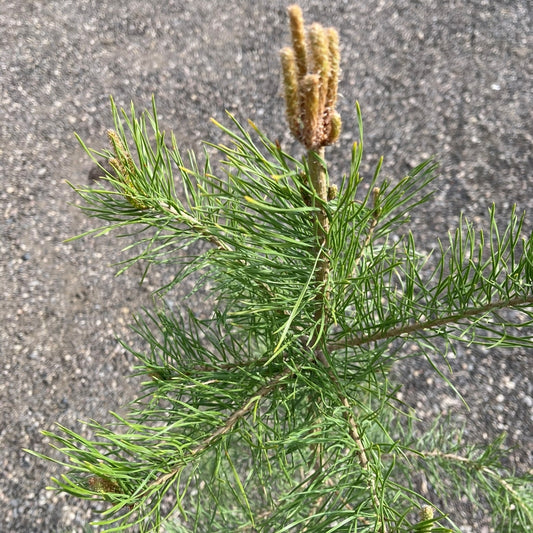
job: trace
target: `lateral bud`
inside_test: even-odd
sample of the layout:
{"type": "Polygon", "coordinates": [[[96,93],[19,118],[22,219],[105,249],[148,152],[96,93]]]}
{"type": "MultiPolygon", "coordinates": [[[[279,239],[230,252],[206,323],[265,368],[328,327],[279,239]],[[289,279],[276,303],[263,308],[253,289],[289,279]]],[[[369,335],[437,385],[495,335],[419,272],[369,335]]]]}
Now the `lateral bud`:
{"type": "Polygon", "coordinates": [[[329,117],[327,137],[324,143],[326,145],[330,145],[335,143],[339,139],[342,128],[342,123],[341,118],[338,112],[334,111],[329,117]]]}
{"type": "Polygon", "coordinates": [[[334,200],[337,197],[338,193],[338,189],[337,185],[333,184],[328,187],[328,191],[327,195],[328,201],[334,200]]]}
{"type": "Polygon", "coordinates": [[[119,486],[116,482],[104,477],[96,476],[92,476],[88,478],[88,484],[90,489],[97,492],[110,493],[120,493],[121,491],[119,486]]]}
{"type": "Polygon", "coordinates": [[[433,528],[431,523],[425,525],[424,522],[432,520],[434,517],[434,509],[429,506],[423,506],[419,512],[419,524],[424,524],[416,530],[422,533],[431,533],[433,528]]]}
{"type": "Polygon", "coordinates": [[[145,209],[148,207],[136,198],[130,193],[137,191],[135,184],[135,180],[137,172],[135,164],[129,152],[116,131],[109,129],[107,133],[112,148],[116,157],[112,157],[108,161],[116,172],[118,179],[123,183],[123,194],[127,201],[134,207],[138,209],[145,209]]]}
{"type": "Polygon", "coordinates": [[[378,187],[374,187],[372,191],[373,209],[373,217],[375,218],[379,217],[381,213],[380,200],[380,188],[378,187]]]}

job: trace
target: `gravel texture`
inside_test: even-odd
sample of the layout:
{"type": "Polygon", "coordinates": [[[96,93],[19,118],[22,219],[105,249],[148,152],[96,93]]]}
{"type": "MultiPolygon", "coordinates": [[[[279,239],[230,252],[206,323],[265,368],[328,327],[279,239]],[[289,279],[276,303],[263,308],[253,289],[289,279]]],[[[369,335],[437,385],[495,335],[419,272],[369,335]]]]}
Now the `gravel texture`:
{"type": "MultiPolygon", "coordinates": [[[[3,297],[0,312],[1,385],[0,390],[0,532],[82,532],[91,516],[91,505],[44,490],[51,477],[62,470],[26,454],[22,447],[50,453],[41,430],[50,430],[56,422],[79,431],[85,427],[80,420],[111,420],[108,414],[135,397],[138,383],[130,376],[135,361],[117,343],[117,335],[135,344],[135,337],[126,329],[133,312],[150,303],[150,293],[169,273],[152,271],[144,285],[139,286],[140,266],[115,279],[116,263],[125,257],[115,239],[87,239],[64,243],[65,239],[95,226],[72,205],[78,201],[64,180],[85,184],[92,165],[72,136],[75,130],[90,146],[105,147],[105,128],[110,127],[109,94],[122,106],[148,107],[154,93],[163,122],[174,130],[182,147],[198,149],[200,139],[219,140],[209,118],[224,120],[224,109],[253,120],[265,131],[288,146],[280,88],[278,49],[288,43],[285,3],[274,0],[160,0],[156,2],[96,0],[3,0],[0,4],[0,173],[0,282],[3,297]]],[[[487,208],[495,201],[504,220],[514,203],[528,214],[526,228],[533,228],[531,65],[531,6],[527,0],[412,0],[301,1],[307,21],[315,20],[339,28],[342,49],[341,114],[345,120],[341,142],[328,152],[335,174],[346,170],[351,142],[357,137],[352,103],[357,97],[364,113],[367,175],[380,155],[385,154],[384,174],[400,178],[409,167],[434,153],[442,163],[437,194],[428,206],[414,214],[411,227],[421,247],[429,250],[455,226],[462,211],[480,226],[487,223],[487,208]]],[[[467,420],[468,435],[483,440],[507,430],[508,444],[518,446],[512,460],[518,469],[528,469],[532,445],[531,353],[474,350],[463,346],[452,363],[455,382],[472,408],[469,413],[420,360],[398,369],[398,375],[405,380],[404,397],[425,413],[452,413],[458,420],[467,420]]],[[[483,514],[465,507],[456,509],[455,519],[467,531],[488,531],[483,514]]]]}

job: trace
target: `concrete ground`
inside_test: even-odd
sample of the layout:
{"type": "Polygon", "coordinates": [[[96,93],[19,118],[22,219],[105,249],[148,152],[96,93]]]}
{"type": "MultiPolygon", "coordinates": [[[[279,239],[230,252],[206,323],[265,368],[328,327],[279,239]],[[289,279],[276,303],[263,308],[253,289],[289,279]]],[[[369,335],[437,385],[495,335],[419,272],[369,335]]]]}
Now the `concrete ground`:
{"type": "MultiPolygon", "coordinates": [[[[168,272],[152,272],[143,287],[138,285],[141,269],[136,267],[116,279],[114,264],[125,258],[116,240],[108,238],[63,242],[95,225],[75,208],[76,197],[64,180],[87,184],[91,163],[73,137],[75,131],[92,147],[105,147],[105,129],[111,126],[109,95],[126,107],[132,99],[139,110],[149,106],[154,93],[163,123],[173,129],[182,148],[199,149],[201,139],[216,140],[220,137],[208,118],[224,119],[224,108],[252,121],[289,147],[280,92],[278,49],[288,43],[285,3],[278,0],[161,0],[157,2],[96,0],[4,0],[0,2],[0,250],[0,377],[0,531],[40,533],[82,531],[91,516],[91,505],[44,490],[51,477],[62,470],[22,452],[22,447],[49,452],[40,430],[51,430],[56,422],[82,432],[84,419],[110,420],[108,413],[135,398],[139,384],[130,376],[135,361],[116,342],[117,335],[135,344],[135,337],[127,328],[132,313],[150,302],[150,290],[157,288],[168,272]]],[[[526,228],[533,228],[531,60],[531,6],[527,0],[400,0],[336,1],[310,0],[301,2],[306,18],[339,28],[343,69],[339,109],[345,123],[341,141],[327,153],[335,175],[347,170],[351,142],[357,138],[354,110],[355,98],[361,103],[365,125],[365,171],[368,175],[380,155],[385,155],[383,174],[397,179],[418,162],[434,153],[442,164],[437,193],[429,205],[414,214],[411,227],[422,249],[429,250],[455,226],[462,211],[480,227],[487,224],[489,206],[495,201],[504,220],[514,204],[527,211],[526,228]]],[[[404,397],[428,410],[468,419],[469,434],[484,440],[506,430],[509,444],[518,446],[514,459],[516,468],[527,469],[532,449],[531,353],[474,350],[463,346],[453,363],[455,381],[473,409],[468,414],[421,362],[397,370],[405,380],[404,397]]],[[[482,512],[459,508],[454,519],[468,531],[488,531],[482,512]]]]}

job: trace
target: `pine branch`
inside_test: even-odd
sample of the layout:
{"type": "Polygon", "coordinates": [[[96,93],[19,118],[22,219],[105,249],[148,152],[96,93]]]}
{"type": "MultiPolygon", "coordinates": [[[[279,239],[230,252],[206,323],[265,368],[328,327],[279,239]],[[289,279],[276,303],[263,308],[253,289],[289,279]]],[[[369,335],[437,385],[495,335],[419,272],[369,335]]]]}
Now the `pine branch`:
{"type": "Polygon", "coordinates": [[[475,469],[479,473],[488,475],[492,479],[511,495],[516,505],[520,507],[527,517],[529,521],[533,524],[533,508],[527,506],[519,494],[507,480],[501,477],[501,475],[493,469],[482,464],[480,464],[480,461],[453,453],[447,453],[440,450],[434,450],[432,451],[421,452],[421,456],[424,458],[436,458],[454,463],[461,463],[468,467],[475,469]]]}
{"type": "Polygon", "coordinates": [[[328,352],[343,349],[349,347],[354,347],[366,345],[383,340],[403,337],[410,334],[428,330],[434,330],[442,326],[450,324],[457,324],[466,319],[484,315],[489,312],[500,309],[519,308],[525,305],[533,304],[533,295],[517,297],[506,300],[492,302],[479,307],[439,318],[393,328],[371,335],[358,338],[348,339],[341,342],[332,342],[327,345],[328,352]]]}
{"type": "MultiPolygon", "coordinates": [[[[280,382],[293,371],[289,368],[286,369],[273,378],[246,401],[244,405],[227,418],[226,422],[194,448],[189,451],[190,457],[196,456],[202,453],[224,435],[230,432],[235,425],[261,400],[267,396],[270,392],[278,386],[280,382]]],[[[147,494],[154,488],[166,483],[171,479],[178,475],[185,465],[187,458],[184,458],[182,463],[177,466],[167,473],[159,477],[148,486],[144,493],[147,494]]],[[[144,496],[141,493],[140,497],[144,496]]]]}

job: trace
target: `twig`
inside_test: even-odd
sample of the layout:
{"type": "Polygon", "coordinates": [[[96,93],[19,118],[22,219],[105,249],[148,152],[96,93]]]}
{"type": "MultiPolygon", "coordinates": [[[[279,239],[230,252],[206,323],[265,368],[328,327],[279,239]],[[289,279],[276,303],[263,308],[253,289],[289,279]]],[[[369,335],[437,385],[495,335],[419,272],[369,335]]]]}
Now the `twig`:
{"type": "MultiPolygon", "coordinates": [[[[209,447],[212,443],[231,430],[235,424],[247,414],[256,402],[269,394],[272,390],[276,388],[281,380],[294,371],[287,367],[259,390],[251,397],[246,402],[243,406],[234,412],[226,421],[224,425],[220,427],[201,443],[190,451],[189,458],[199,454],[209,447]]],[[[161,476],[152,482],[143,493],[143,495],[147,494],[150,490],[157,486],[164,484],[168,480],[177,475],[185,464],[185,460],[169,472],[161,476]]]]}
{"type": "Polygon", "coordinates": [[[399,337],[403,335],[422,330],[435,328],[446,324],[459,322],[462,319],[486,313],[493,310],[533,303],[533,295],[528,296],[512,298],[507,300],[499,300],[495,302],[491,302],[483,306],[467,310],[460,314],[455,314],[436,319],[419,322],[390,329],[372,335],[355,338],[344,342],[332,342],[327,345],[327,351],[334,351],[344,348],[360,346],[381,340],[399,337]]]}

